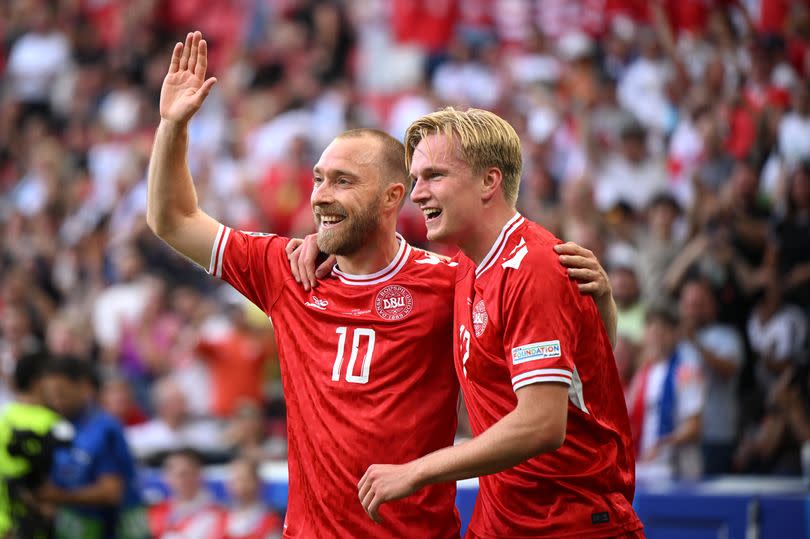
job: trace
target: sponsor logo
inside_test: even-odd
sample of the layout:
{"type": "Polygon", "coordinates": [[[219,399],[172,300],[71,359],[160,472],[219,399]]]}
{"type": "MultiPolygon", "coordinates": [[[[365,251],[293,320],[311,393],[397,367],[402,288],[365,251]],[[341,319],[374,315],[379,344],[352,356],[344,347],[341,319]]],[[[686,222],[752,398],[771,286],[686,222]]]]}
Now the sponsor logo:
{"type": "Polygon", "coordinates": [[[472,317],[475,336],[480,337],[485,331],[488,321],[488,315],[486,311],[485,305],[483,300],[480,300],[475,306],[473,310],[472,317]]]}
{"type": "Polygon", "coordinates": [[[256,237],[267,237],[275,235],[272,233],[263,232],[245,231],[241,231],[245,234],[249,236],[256,237]]]}
{"type": "Polygon", "coordinates": [[[312,302],[305,302],[304,305],[321,310],[325,310],[329,303],[328,300],[323,300],[313,295],[311,298],[312,302]]]}
{"type": "Polygon", "coordinates": [[[387,320],[398,320],[407,316],[411,311],[413,307],[413,299],[409,291],[404,287],[397,285],[389,285],[380,290],[377,294],[375,302],[375,308],[380,317],[387,320]]]}
{"type": "Polygon", "coordinates": [[[561,356],[561,349],[559,340],[549,341],[534,343],[518,347],[512,349],[513,364],[518,364],[530,361],[543,359],[556,358],[561,356]]]}

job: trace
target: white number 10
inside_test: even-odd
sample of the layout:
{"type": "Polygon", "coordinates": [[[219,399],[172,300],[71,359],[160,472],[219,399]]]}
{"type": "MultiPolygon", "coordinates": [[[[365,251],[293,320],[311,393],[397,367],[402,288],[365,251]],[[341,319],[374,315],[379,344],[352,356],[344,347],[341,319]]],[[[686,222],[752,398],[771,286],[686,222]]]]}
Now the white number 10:
{"type": "MultiPolygon", "coordinates": [[[[353,332],[352,350],[346,372],[346,381],[351,383],[366,384],[369,380],[369,375],[370,367],[375,341],[375,330],[367,328],[356,328],[353,332]],[[366,351],[362,361],[361,374],[357,375],[353,373],[359,350],[360,340],[363,336],[368,337],[368,343],[366,351]]],[[[337,327],[336,332],[339,336],[339,340],[337,349],[337,353],[333,367],[332,376],[332,381],[339,381],[341,374],[341,367],[343,362],[347,331],[347,327],[337,327]]]]}

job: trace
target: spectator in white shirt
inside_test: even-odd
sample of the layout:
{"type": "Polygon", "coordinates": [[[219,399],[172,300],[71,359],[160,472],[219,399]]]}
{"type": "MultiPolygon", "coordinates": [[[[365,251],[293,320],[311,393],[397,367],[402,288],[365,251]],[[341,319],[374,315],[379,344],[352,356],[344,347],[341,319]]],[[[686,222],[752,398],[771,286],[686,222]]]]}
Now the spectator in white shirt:
{"type": "Polygon", "coordinates": [[[716,322],[717,308],[714,292],[709,282],[701,279],[687,280],[681,290],[679,304],[682,332],[685,340],[698,350],[706,380],[706,414],[704,414],[702,443],[704,470],[706,475],[724,474],[730,471],[732,458],[737,439],[739,418],[738,387],[739,375],[744,359],[743,343],[739,334],[733,327],[716,322]]]}
{"type": "Polygon", "coordinates": [[[131,427],[126,430],[127,441],[137,459],[149,463],[160,459],[170,452],[186,447],[193,447],[207,458],[214,460],[224,452],[222,445],[219,426],[212,420],[195,419],[189,416],[185,395],[173,379],[166,377],[156,382],[153,389],[157,417],[143,424],[131,427]]]}

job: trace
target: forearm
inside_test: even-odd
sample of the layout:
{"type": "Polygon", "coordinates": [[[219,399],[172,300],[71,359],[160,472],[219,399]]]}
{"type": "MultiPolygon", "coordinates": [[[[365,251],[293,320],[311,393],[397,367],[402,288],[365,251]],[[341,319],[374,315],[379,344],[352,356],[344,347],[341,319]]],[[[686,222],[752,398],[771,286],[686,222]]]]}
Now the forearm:
{"type": "Polygon", "coordinates": [[[539,454],[557,449],[565,439],[548,435],[548,431],[553,430],[524,420],[517,411],[513,411],[479,436],[455,446],[444,448],[427,455],[413,462],[420,487],[432,484],[454,481],[491,474],[513,467],[539,454]]]}
{"type": "Polygon", "coordinates": [[[612,347],[615,347],[617,340],[617,321],[618,319],[617,308],[612,294],[608,294],[596,300],[596,304],[612,347]]]}
{"type": "Polygon", "coordinates": [[[149,167],[148,186],[147,223],[157,235],[162,236],[176,230],[182,223],[183,218],[193,215],[198,209],[198,201],[187,161],[188,135],[188,124],[162,120],[157,128],[149,167]]]}
{"type": "Polygon", "coordinates": [[[694,340],[694,344],[707,366],[723,378],[726,379],[732,378],[736,373],[738,369],[738,365],[733,360],[729,360],[714,353],[694,340]]]}
{"type": "Polygon", "coordinates": [[[67,505],[92,506],[113,506],[121,504],[123,494],[123,483],[119,477],[115,476],[104,476],[93,484],[75,489],[68,490],[57,487],[51,487],[48,498],[55,503],[67,505]]]}
{"type": "Polygon", "coordinates": [[[701,416],[693,416],[687,420],[677,429],[666,438],[666,444],[674,446],[680,446],[697,441],[700,438],[702,426],[701,416]]]}

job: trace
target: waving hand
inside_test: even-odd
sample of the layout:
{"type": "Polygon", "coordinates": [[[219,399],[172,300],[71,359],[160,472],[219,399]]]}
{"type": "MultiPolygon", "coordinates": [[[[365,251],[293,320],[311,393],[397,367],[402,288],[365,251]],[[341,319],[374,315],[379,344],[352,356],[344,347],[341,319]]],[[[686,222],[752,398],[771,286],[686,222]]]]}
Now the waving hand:
{"type": "Polygon", "coordinates": [[[174,48],[169,69],[162,86],[160,100],[160,114],[162,119],[182,123],[187,122],[199,109],[213,86],[216,82],[216,78],[205,79],[208,61],[207,56],[207,44],[200,32],[188,33],[184,44],[178,42],[174,48]]]}

